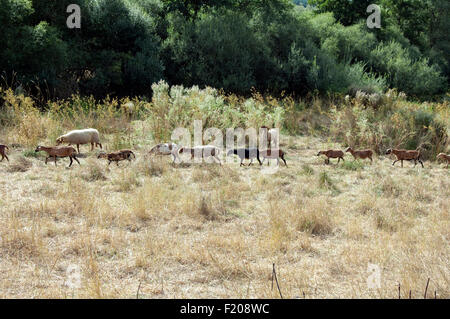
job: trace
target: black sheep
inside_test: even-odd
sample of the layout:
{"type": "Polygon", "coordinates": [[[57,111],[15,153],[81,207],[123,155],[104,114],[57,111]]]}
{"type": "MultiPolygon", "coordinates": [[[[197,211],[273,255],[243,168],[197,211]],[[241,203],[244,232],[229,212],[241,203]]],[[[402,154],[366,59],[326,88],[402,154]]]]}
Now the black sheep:
{"type": "Polygon", "coordinates": [[[260,164],[261,165],[263,164],[262,163],[259,157],[259,150],[256,148],[242,148],[240,149],[233,149],[228,151],[227,156],[229,156],[232,154],[238,155],[241,159],[240,166],[245,166],[243,163],[244,159],[250,159],[250,162],[248,166],[252,165],[253,159],[256,158],[260,164]]]}

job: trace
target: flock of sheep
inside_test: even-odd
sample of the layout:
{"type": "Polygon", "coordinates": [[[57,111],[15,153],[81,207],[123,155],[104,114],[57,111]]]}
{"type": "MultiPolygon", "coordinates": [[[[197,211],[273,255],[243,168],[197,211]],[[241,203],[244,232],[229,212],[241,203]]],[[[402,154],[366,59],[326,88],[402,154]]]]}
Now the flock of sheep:
{"type": "MultiPolygon", "coordinates": [[[[57,158],[69,157],[70,161],[69,168],[74,160],[81,165],[77,158],[77,151],[70,145],[77,145],[78,155],[80,152],[79,146],[85,144],[91,144],[91,151],[98,146],[102,149],[98,130],[89,127],[88,129],[76,130],[71,131],[57,138],[56,142],[57,146],[37,146],[35,152],[43,151],[48,154],[45,160],[46,165],[49,159],[53,158],[56,166],[57,158]],[[63,143],[67,143],[69,146],[58,146],[63,143]]],[[[178,158],[181,163],[179,154],[186,153],[191,155],[191,160],[195,157],[207,158],[211,157],[220,164],[222,164],[219,157],[220,149],[212,145],[196,146],[192,148],[183,147],[174,143],[163,143],[155,146],[149,151],[149,155],[172,155],[174,164],[178,158]]],[[[278,166],[280,158],[286,166],[285,153],[282,149],[270,149],[270,129],[267,134],[268,136],[268,149],[262,151],[257,148],[249,148],[233,149],[228,152],[226,156],[238,155],[240,159],[240,167],[245,159],[250,160],[249,167],[256,158],[261,166],[266,159],[276,159],[278,166]]],[[[403,168],[403,161],[414,161],[415,167],[418,162],[424,167],[419,150],[409,150],[387,149],[386,155],[393,154],[398,158],[391,164],[393,165],[400,160],[403,168]]],[[[118,161],[126,160],[130,161],[136,155],[130,150],[125,149],[114,152],[107,153],[103,152],[97,158],[104,158],[108,160],[108,165],[115,161],[118,167],[118,161]]],[[[344,161],[344,152],[340,150],[328,150],[326,151],[320,151],[316,156],[325,155],[326,157],[325,163],[329,164],[332,158],[344,161]]],[[[353,155],[354,159],[369,159],[372,163],[372,158],[373,154],[372,150],[355,150],[350,147],[345,150],[353,155]]],[[[5,158],[9,161],[6,151],[10,149],[5,145],[0,144],[0,148],[1,162],[5,158]]],[[[450,162],[450,155],[440,153],[437,158],[447,161],[447,169],[450,162]]]]}

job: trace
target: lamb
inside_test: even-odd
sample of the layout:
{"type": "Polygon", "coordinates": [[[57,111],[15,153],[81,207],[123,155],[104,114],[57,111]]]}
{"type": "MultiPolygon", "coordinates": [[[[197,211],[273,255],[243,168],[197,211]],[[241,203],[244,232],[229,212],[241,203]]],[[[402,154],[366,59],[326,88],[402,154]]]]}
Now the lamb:
{"type": "Polygon", "coordinates": [[[9,163],[9,159],[6,154],[6,150],[9,150],[8,146],[0,144],[0,155],[2,156],[2,160],[1,158],[0,162],[3,161],[4,158],[6,158],[9,163]]]}
{"type": "Polygon", "coordinates": [[[110,165],[112,161],[115,161],[118,167],[118,162],[123,160],[127,160],[131,162],[131,159],[132,155],[135,159],[136,158],[135,154],[130,150],[126,149],[122,150],[120,150],[115,152],[107,153],[103,153],[99,154],[97,158],[104,158],[108,159],[108,166],[110,165]]]}
{"type": "Polygon", "coordinates": [[[401,167],[403,167],[403,161],[406,160],[410,161],[414,160],[415,166],[414,164],[414,168],[417,164],[417,160],[422,166],[423,169],[424,167],[422,160],[421,162],[420,155],[420,151],[414,150],[405,150],[389,149],[386,151],[386,155],[393,154],[398,158],[394,161],[392,165],[393,165],[400,160],[401,162],[401,167]]]}
{"type": "Polygon", "coordinates": [[[319,151],[319,154],[318,152],[317,156],[324,155],[328,158],[325,161],[326,165],[330,163],[330,158],[338,158],[338,162],[336,163],[339,163],[341,159],[344,161],[344,152],[343,152],[340,150],[329,150],[325,151],[319,151]]]}
{"type": "Polygon", "coordinates": [[[191,155],[191,160],[193,159],[196,154],[202,154],[203,159],[204,158],[213,157],[214,160],[219,162],[220,166],[222,164],[219,157],[218,156],[221,150],[217,147],[212,145],[204,145],[202,146],[196,146],[192,148],[182,147],[180,148],[179,153],[190,153],[191,155]]]}
{"type": "Polygon", "coordinates": [[[228,151],[227,156],[234,154],[239,156],[241,161],[240,162],[240,166],[245,166],[243,163],[244,159],[250,159],[250,164],[249,162],[248,166],[252,165],[253,159],[256,157],[261,166],[263,164],[262,163],[259,156],[260,151],[256,148],[243,148],[241,149],[233,149],[228,151]]]}
{"type": "Polygon", "coordinates": [[[163,144],[158,144],[152,148],[149,152],[150,155],[172,155],[173,159],[174,164],[177,158],[179,159],[178,152],[180,148],[180,146],[174,143],[161,143],[163,144]]]}
{"type": "Polygon", "coordinates": [[[267,158],[268,160],[268,166],[270,162],[270,159],[276,159],[277,161],[277,165],[279,165],[279,159],[281,158],[283,161],[286,167],[288,166],[284,157],[286,153],[283,150],[279,149],[267,149],[269,150],[261,151],[260,153],[263,158],[263,160],[261,166],[267,158]]]}
{"type": "Polygon", "coordinates": [[[355,160],[358,158],[364,159],[369,158],[371,162],[373,162],[372,157],[373,153],[372,150],[369,149],[365,150],[353,150],[353,148],[349,147],[346,150],[346,152],[350,152],[353,156],[355,160]]]}
{"type": "Polygon", "coordinates": [[[447,161],[447,165],[446,168],[450,167],[449,166],[450,160],[450,155],[445,154],[443,153],[439,153],[437,156],[438,159],[446,160],[447,161]]]}
{"type": "Polygon", "coordinates": [[[45,160],[45,164],[47,164],[47,162],[50,157],[54,157],[55,165],[56,167],[57,165],[57,157],[69,157],[70,161],[70,163],[68,167],[72,167],[71,166],[73,162],[72,158],[73,159],[81,165],[77,158],[76,157],[76,152],[75,148],[68,146],[57,147],[53,147],[37,146],[36,150],[34,151],[37,152],[42,151],[47,152],[48,156],[45,160]]]}
{"type": "Polygon", "coordinates": [[[62,136],[58,137],[56,141],[57,145],[59,145],[62,143],[68,143],[68,145],[76,144],[77,146],[78,153],[80,153],[79,144],[86,144],[91,143],[91,152],[94,148],[94,145],[99,146],[102,150],[102,144],[100,143],[99,134],[98,130],[91,128],[87,128],[89,129],[73,130],[62,136]]]}

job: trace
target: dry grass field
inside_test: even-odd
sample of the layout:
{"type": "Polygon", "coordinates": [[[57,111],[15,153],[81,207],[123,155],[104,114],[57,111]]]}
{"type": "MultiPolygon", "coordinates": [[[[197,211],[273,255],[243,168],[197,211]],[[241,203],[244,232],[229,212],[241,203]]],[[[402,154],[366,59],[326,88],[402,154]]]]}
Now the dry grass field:
{"type": "MultiPolygon", "coordinates": [[[[345,163],[324,165],[324,158],[316,156],[318,150],[333,147],[344,149],[346,145],[338,145],[312,136],[295,137],[282,136],[281,145],[287,152],[288,168],[282,167],[273,174],[263,174],[259,165],[240,167],[238,162],[221,166],[216,164],[172,165],[169,157],[150,159],[144,157],[153,142],[147,139],[145,131],[134,129],[137,160],[107,167],[107,162],[96,157],[98,150],[88,152],[88,146],[82,146],[81,167],[76,163],[68,170],[68,159],[59,159],[57,168],[51,160],[46,166],[42,156],[24,156],[25,149],[11,147],[10,162],[0,162],[0,297],[5,298],[136,298],[139,286],[139,298],[279,298],[278,290],[271,289],[272,264],[275,263],[281,290],[284,298],[398,298],[398,284],[401,284],[402,298],[407,298],[410,290],[413,298],[422,298],[429,277],[428,297],[450,298],[450,171],[441,163],[425,161],[425,170],[406,161],[404,168],[391,166],[392,160],[386,156],[376,157],[372,165],[368,162],[356,162],[347,154],[345,163]],[[381,270],[381,289],[368,289],[368,263],[378,265],[381,270]],[[80,268],[80,286],[76,289],[65,284],[70,265],[80,268]]],[[[113,143],[114,136],[106,135],[104,145],[113,143]]]]}

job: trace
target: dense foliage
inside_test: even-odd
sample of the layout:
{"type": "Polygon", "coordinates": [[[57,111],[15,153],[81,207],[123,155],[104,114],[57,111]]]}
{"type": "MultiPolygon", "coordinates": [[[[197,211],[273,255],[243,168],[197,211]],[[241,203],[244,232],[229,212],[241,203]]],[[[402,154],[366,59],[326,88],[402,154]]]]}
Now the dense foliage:
{"type": "Polygon", "coordinates": [[[230,92],[247,95],[254,88],[261,92],[303,95],[310,93],[351,93],[360,90],[372,93],[395,87],[411,96],[428,97],[443,93],[447,90],[450,69],[449,58],[448,14],[449,4],[447,0],[419,0],[382,1],[382,29],[369,29],[366,25],[366,8],[370,1],[314,0],[306,7],[306,1],[268,0],[76,0],[81,9],[81,29],[69,29],[66,25],[67,7],[74,0],[0,0],[0,15],[1,33],[0,68],[7,85],[15,87],[21,84],[29,90],[46,88],[50,97],[67,97],[76,92],[102,97],[106,95],[151,95],[151,84],[163,79],[170,84],[210,86],[230,92]]]}

